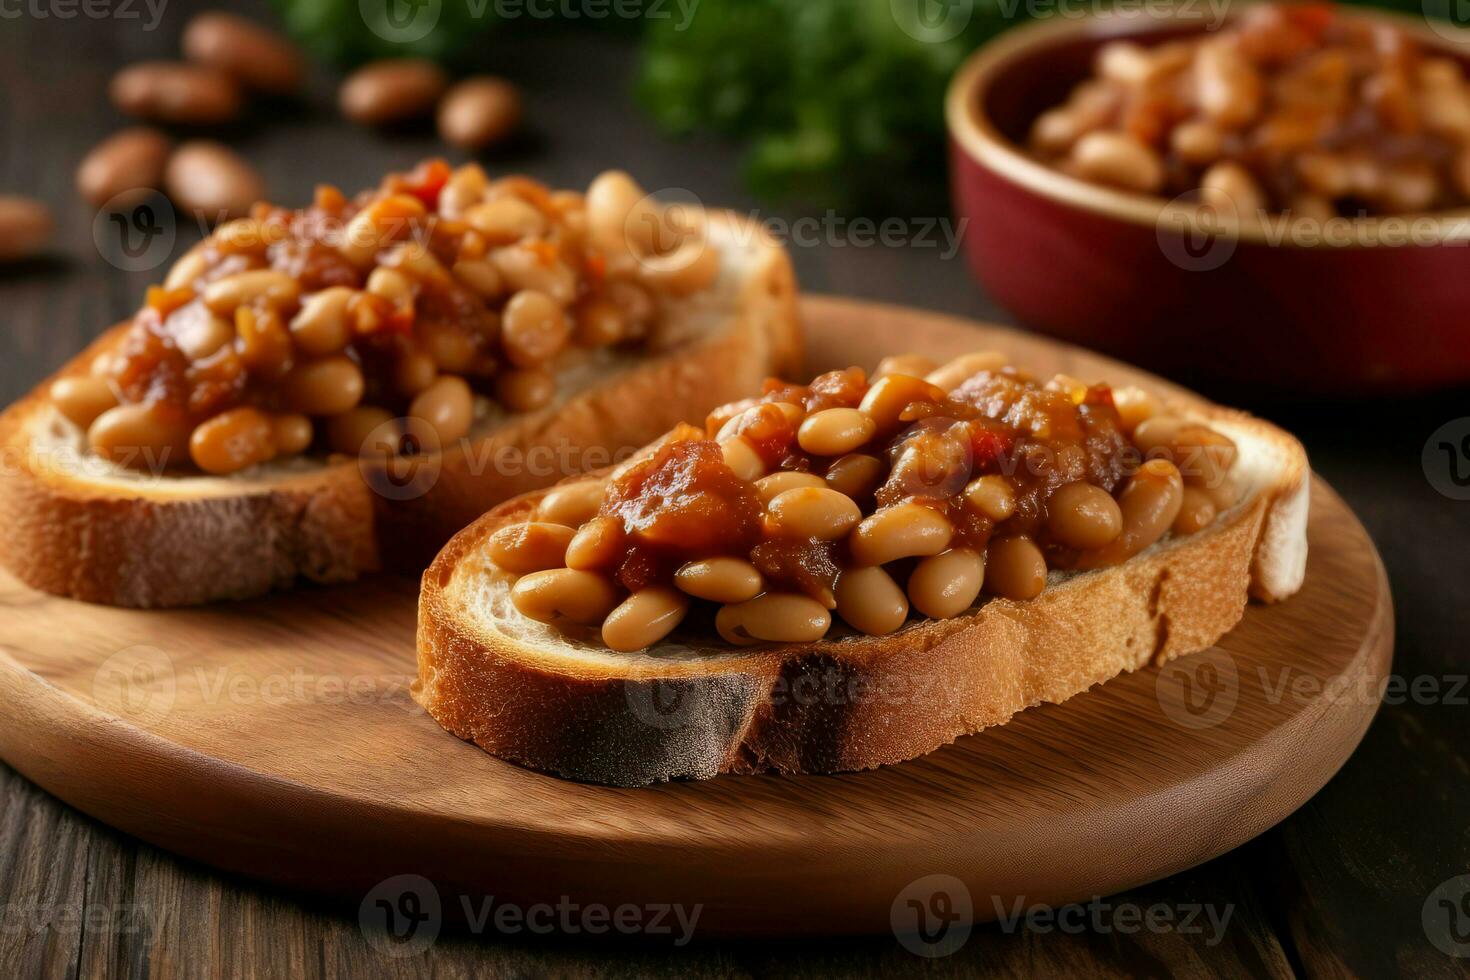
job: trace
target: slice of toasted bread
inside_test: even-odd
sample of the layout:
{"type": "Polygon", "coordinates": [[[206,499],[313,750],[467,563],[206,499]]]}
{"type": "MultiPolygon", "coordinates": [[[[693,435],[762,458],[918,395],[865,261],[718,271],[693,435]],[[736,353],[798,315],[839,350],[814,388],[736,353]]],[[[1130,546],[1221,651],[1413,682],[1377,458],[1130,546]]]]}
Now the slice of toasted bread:
{"type": "Polygon", "coordinates": [[[1196,535],[1166,538],[1121,566],[1079,573],[1053,573],[1040,597],[1022,602],[991,598],[953,620],[913,620],[891,636],[833,635],[816,643],[733,648],[710,636],[679,634],[641,654],[612,653],[591,634],[578,638],[519,614],[510,601],[512,578],[489,562],[483,547],[496,528],[528,519],[542,493],[504,503],[453,538],[424,575],[419,611],[417,699],[446,730],[512,762],[579,780],[624,786],[733,772],[823,773],[864,769],[920,756],[959,737],[1004,722],[1031,705],[1065,700],[1117,675],[1208,647],[1240,620],[1249,592],[1268,602],[1294,593],[1304,577],[1309,470],[1304,450],[1294,438],[1265,422],[1232,410],[1192,405],[1172,413],[1206,420],[1241,449],[1232,474],[1245,489],[1238,504],[1196,535]]]}
{"type": "MultiPolygon", "coordinates": [[[[258,595],[300,579],[341,582],[383,565],[417,571],[449,536],[498,502],[628,454],[677,423],[757,388],[766,376],[793,370],[802,358],[794,279],[785,251],[753,223],[727,212],[709,214],[709,241],[720,253],[720,273],[712,289],[667,303],[660,314],[658,353],[597,352],[562,369],[557,403],[536,412],[507,416],[480,399],[474,431],[460,443],[421,461],[413,479],[402,485],[353,458],[301,458],[260,466],[229,477],[156,474],[117,466],[85,451],[85,435],[51,406],[45,383],[0,415],[0,523],[0,563],[31,587],[89,601],[136,607],[174,606],[258,595]]],[[[106,334],[56,376],[83,374],[110,337],[106,334]]]]}

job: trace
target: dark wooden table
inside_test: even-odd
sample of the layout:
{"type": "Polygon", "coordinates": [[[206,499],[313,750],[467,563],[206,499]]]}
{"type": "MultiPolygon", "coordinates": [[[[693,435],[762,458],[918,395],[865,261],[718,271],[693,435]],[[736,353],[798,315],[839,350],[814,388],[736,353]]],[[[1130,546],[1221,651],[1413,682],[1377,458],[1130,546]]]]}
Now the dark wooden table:
{"type": "MultiPolygon", "coordinates": [[[[1316,798],[1279,827],[1224,858],[1110,900],[1113,910],[1073,931],[980,926],[956,954],[937,960],[918,959],[890,938],[776,944],[699,942],[676,952],[625,943],[447,935],[420,957],[388,958],[366,941],[351,910],[323,908],[185,863],[99,825],[0,765],[0,976],[497,976],[638,974],[710,976],[934,973],[1153,975],[1447,975],[1464,973],[1470,953],[1470,905],[1441,907],[1431,893],[1470,869],[1470,505],[1438,493],[1421,463],[1421,449],[1438,426],[1470,413],[1465,391],[1400,401],[1253,405],[1302,435],[1319,470],[1355,508],[1382,550],[1397,604],[1396,686],[1356,755],[1316,798]],[[1224,931],[1123,931],[1116,909],[1129,904],[1183,915],[1197,905],[1231,916],[1224,931]]],[[[129,313],[157,272],[119,270],[94,245],[91,216],[72,190],[74,166],[89,147],[124,122],[103,97],[111,71],[135,59],[173,56],[189,7],[171,2],[153,31],[145,5],[125,5],[141,17],[94,17],[60,0],[0,5],[0,191],[41,197],[55,209],[59,227],[51,256],[0,271],[0,401],[18,397],[108,324],[129,313]]],[[[531,137],[486,161],[494,169],[526,170],[556,185],[578,186],[608,164],[626,167],[652,189],[676,189],[783,221],[797,216],[750,199],[738,184],[736,151],[712,141],[672,144],[660,138],[627,98],[634,63],[629,41],[600,35],[533,33],[486,47],[486,62],[527,86],[531,137]]],[[[307,106],[263,108],[225,136],[262,169],[277,200],[303,202],[319,177],[353,190],[441,149],[427,133],[380,136],[346,127],[332,112],[333,79],[321,71],[307,106]]],[[[791,246],[804,288],[892,301],[1005,321],[945,247],[859,245],[841,225],[821,214],[791,246]]],[[[1413,323],[1384,324],[1413,344],[1413,323]]],[[[180,248],[198,234],[188,226],[177,229],[180,248]]]]}

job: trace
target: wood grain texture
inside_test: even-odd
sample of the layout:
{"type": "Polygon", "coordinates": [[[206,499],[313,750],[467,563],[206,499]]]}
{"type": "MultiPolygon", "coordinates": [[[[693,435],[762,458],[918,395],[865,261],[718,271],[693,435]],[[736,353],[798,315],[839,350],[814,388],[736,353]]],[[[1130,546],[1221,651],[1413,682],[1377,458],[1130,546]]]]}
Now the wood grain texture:
{"type": "MultiPolygon", "coordinates": [[[[1130,674],[1061,706],[1045,706],[914,762],[859,774],[821,778],[737,777],[627,791],[569,783],[506,765],[446,735],[412,703],[414,582],[393,576],[248,603],[148,613],[83,605],[0,585],[0,701],[11,721],[0,733],[0,753],[26,775],[88,813],[181,854],[305,891],[360,898],[380,881],[407,870],[428,876],[445,896],[493,894],[524,905],[571,895],[576,902],[702,905],[702,933],[879,932],[890,928],[890,907],[903,888],[926,874],[952,874],[968,886],[977,919],[1003,915],[1015,902],[1055,904],[1108,894],[1188,868],[1243,843],[1297,808],[1334,773],[1366,729],[1389,658],[1392,611],[1377,554],[1349,511],[1320,481],[1314,490],[1309,581],[1300,595],[1275,607],[1250,607],[1241,625],[1214,648],[1166,669],[1130,674]]],[[[940,355],[994,345],[1033,369],[1120,380],[1142,379],[1134,371],[1040,340],[930,314],[819,298],[805,305],[815,370],[870,359],[875,349],[914,349],[940,355]]],[[[915,711],[943,692],[914,689],[915,711]]]]}
{"type": "MultiPolygon", "coordinates": [[[[1332,976],[1463,975],[1470,959],[1452,960],[1428,944],[1418,914],[1425,897],[1441,880],[1470,871],[1470,730],[1463,698],[1385,704],[1356,754],[1326,788],[1273,832],[1212,862],[1116,898],[1137,903],[1216,902],[1236,908],[1225,942],[1210,946],[1200,937],[1005,932],[979,927],[958,954],[933,962],[910,955],[891,938],[700,945],[677,954],[498,937],[442,941],[426,956],[393,960],[368,947],[350,916],[329,915],[233,876],[218,875],[103,827],[0,765],[0,976],[163,977],[207,975],[211,963],[225,976],[381,977],[673,976],[706,977],[929,976],[1332,976]],[[60,895],[145,904],[166,927],[154,935],[101,929],[15,931],[10,917],[60,895]]],[[[95,142],[126,122],[102,98],[111,71],[134,60],[177,56],[179,31],[210,0],[171,0],[158,30],[143,31],[143,21],[23,16],[0,27],[0,188],[44,198],[59,218],[55,250],[49,258],[0,271],[6,328],[0,335],[0,404],[16,399],[132,306],[157,273],[121,271],[97,257],[88,212],[71,188],[72,166],[95,142]]],[[[1250,404],[1304,439],[1317,469],[1351,505],[1381,549],[1397,606],[1395,671],[1403,680],[1464,678],[1470,621],[1470,548],[1464,547],[1468,505],[1435,492],[1417,463],[1425,439],[1443,422],[1466,415],[1467,391],[1410,400],[1250,404]]],[[[614,160],[650,187],[688,187],[703,199],[794,221],[801,213],[754,199],[740,183],[740,146],[705,139],[669,144],[624,94],[633,83],[634,46],[618,38],[536,30],[482,48],[483,68],[522,81],[537,140],[488,162],[496,171],[529,171],[561,186],[581,181],[614,160]]],[[[327,173],[344,187],[367,187],[384,171],[440,149],[430,133],[381,135],[343,123],[333,112],[334,78],[316,69],[308,108],[282,107],[225,135],[265,173],[282,200],[307,201],[314,181],[327,173]]],[[[804,287],[908,303],[993,320],[1004,316],[944,247],[855,247],[841,239],[792,251],[804,287]]],[[[240,0],[239,12],[269,22],[273,15],[264,0],[240,0]]],[[[184,227],[177,248],[191,245],[198,233],[184,227]]],[[[1413,324],[1395,324],[1411,341],[1413,324]]]]}

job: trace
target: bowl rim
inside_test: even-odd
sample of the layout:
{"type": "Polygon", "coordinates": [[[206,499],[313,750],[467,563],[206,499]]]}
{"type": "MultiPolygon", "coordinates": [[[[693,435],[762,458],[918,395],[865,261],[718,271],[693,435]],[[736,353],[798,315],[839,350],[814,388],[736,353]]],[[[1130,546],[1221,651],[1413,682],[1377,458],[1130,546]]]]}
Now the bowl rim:
{"type": "MultiPolygon", "coordinates": [[[[1011,29],[974,51],[953,76],[946,94],[945,115],[950,137],[974,163],[1041,197],[1095,214],[1163,233],[1167,229],[1181,232],[1200,222],[1200,208],[1193,202],[1133,193],[1089,183],[1035,160],[1000,132],[981,110],[988,88],[1017,56],[1076,38],[1118,39],[1206,21],[1212,14],[1208,7],[1195,14],[1182,8],[1160,9],[1150,5],[1140,9],[1089,12],[1080,16],[1047,18],[1011,29]]],[[[1470,243],[1470,206],[1451,210],[1362,217],[1341,217],[1320,222],[1307,218],[1284,219],[1263,224],[1243,221],[1233,214],[1220,214],[1208,226],[1209,232],[1230,240],[1276,247],[1303,249],[1378,249],[1470,243]],[[1314,241],[1293,237],[1288,225],[1309,221],[1320,227],[1314,241]],[[1349,230],[1345,237],[1325,234],[1328,226],[1349,230]]],[[[1390,22],[1426,45],[1465,59],[1470,53],[1470,30],[1445,23],[1431,29],[1426,18],[1354,7],[1347,15],[1390,22]]],[[[1258,0],[1229,2],[1225,18],[1230,20],[1258,0]]]]}

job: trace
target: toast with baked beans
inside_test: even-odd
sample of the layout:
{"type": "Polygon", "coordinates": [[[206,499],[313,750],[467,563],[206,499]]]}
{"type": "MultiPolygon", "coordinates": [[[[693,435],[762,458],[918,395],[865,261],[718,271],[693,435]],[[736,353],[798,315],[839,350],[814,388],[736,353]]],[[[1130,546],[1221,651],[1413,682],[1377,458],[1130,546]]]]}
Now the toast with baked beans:
{"type": "Polygon", "coordinates": [[[756,225],[729,212],[662,206],[619,171],[600,175],[585,192],[553,191],[525,177],[490,178],[482,169],[429,162],[352,199],[327,186],[302,210],[256,205],[249,217],[225,223],[179,260],[133,318],[107,332],[62,371],[0,415],[0,438],[7,464],[0,473],[0,563],[31,587],[94,602],[140,607],[174,606],[253,596],[297,581],[342,582],[379,567],[421,569],[449,536],[501,500],[616,461],[676,424],[752,389],[771,371],[791,369],[802,356],[793,274],[785,251],[756,225]]]}
{"type": "Polygon", "coordinates": [[[1119,674],[1207,648],[1237,623],[1250,596],[1269,603],[1293,595],[1305,576],[1309,467],[1301,444],[1271,424],[1231,409],[1068,377],[1033,378],[991,352],[936,365],[914,355],[887,359],[871,378],[857,368],[823,374],[807,385],[768,380],[762,395],[723,406],[699,426],[679,426],[629,462],[500,504],[453,538],[425,573],[419,602],[417,699],[445,729],[509,761],[571,779],[626,786],[734,772],[823,773],[858,770],[914,758],[1043,702],[1061,702],[1119,674]]]}

